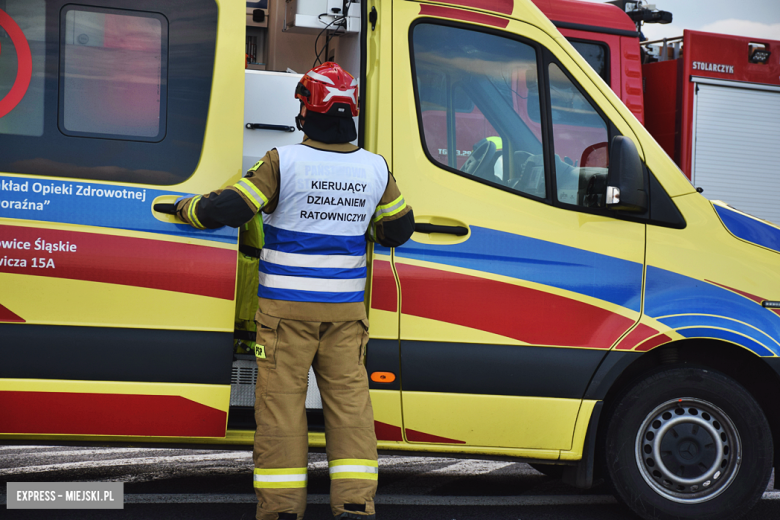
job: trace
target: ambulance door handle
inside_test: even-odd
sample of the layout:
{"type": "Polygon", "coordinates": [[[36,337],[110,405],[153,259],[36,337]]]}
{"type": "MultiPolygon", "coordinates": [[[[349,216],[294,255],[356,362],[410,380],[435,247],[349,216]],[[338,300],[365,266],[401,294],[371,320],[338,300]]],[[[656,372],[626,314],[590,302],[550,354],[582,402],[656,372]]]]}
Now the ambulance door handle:
{"type": "Polygon", "coordinates": [[[179,219],[176,214],[176,200],[180,197],[175,194],[166,194],[158,196],[153,200],[150,208],[152,216],[159,221],[171,224],[185,224],[185,222],[179,219]]]}
{"type": "Polygon", "coordinates": [[[416,223],[414,230],[415,232],[426,233],[437,233],[450,234],[458,236],[464,236],[468,234],[468,229],[463,226],[453,226],[439,225],[424,223],[416,223]]]}
{"type": "Polygon", "coordinates": [[[166,214],[175,215],[176,213],[176,205],[172,203],[157,203],[153,205],[154,211],[166,214]]]}

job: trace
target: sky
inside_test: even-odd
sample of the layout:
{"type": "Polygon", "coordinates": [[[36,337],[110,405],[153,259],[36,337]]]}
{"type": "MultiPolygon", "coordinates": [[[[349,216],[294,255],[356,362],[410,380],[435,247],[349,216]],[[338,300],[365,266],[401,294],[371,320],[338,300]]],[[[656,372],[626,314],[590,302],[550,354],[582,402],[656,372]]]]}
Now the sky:
{"type": "MultiPolygon", "coordinates": [[[[670,24],[644,24],[642,31],[649,40],[681,36],[684,29],[769,39],[780,40],[780,0],[643,0],[645,4],[655,4],[657,9],[672,12],[674,21],[670,24]]],[[[585,0],[603,4],[605,0],[585,0]]]]}

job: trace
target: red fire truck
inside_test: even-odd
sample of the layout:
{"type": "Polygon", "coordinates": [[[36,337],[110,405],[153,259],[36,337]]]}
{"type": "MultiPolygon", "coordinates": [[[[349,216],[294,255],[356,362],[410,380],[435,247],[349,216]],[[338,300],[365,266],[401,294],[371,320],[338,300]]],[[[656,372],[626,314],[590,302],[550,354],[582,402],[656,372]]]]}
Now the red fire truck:
{"type": "Polygon", "coordinates": [[[644,10],[639,2],[625,1],[610,2],[620,6],[571,0],[533,0],[624,102],[692,182],[710,200],[720,200],[762,219],[780,223],[780,205],[776,202],[780,191],[780,68],[780,41],[742,37],[685,30],[681,37],[641,43],[637,26],[643,22],[670,22],[670,13],[644,10]]]}

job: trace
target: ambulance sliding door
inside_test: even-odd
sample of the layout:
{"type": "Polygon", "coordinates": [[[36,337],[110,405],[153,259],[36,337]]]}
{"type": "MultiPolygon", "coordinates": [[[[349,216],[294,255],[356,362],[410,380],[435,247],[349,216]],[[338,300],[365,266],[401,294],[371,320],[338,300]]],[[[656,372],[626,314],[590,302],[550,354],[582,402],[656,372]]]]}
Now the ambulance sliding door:
{"type": "Polygon", "coordinates": [[[198,231],[152,209],[155,202],[173,202],[178,196],[209,191],[241,172],[243,8],[219,11],[214,1],[106,0],[82,7],[62,0],[6,0],[0,3],[0,151],[0,438],[17,436],[181,438],[224,437],[229,403],[237,248],[236,229],[198,231]],[[221,75],[212,86],[212,71],[221,75]]]}
{"type": "Polygon", "coordinates": [[[579,414],[585,425],[595,402],[582,400],[587,384],[606,352],[639,319],[644,255],[644,225],[615,219],[602,208],[609,138],[618,132],[628,136],[628,126],[612,127],[607,117],[617,118],[615,111],[596,108],[600,93],[594,87],[582,88],[567,70],[577,67],[550,37],[530,25],[458,9],[440,9],[409,2],[395,3],[394,31],[394,170],[415,180],[403,183],[404,196],[414,209],[419,231],[393,254],[401,290],[400,332],[404,434],[407,442],[529,449],[529,457],[557,458],[560,450],[570,450],[579,414]],[[483,21],[484,26],[424,16],[428,13],[465,21],[483,21]],[[497,26],[523,36],[497,32],[497,26]]]}

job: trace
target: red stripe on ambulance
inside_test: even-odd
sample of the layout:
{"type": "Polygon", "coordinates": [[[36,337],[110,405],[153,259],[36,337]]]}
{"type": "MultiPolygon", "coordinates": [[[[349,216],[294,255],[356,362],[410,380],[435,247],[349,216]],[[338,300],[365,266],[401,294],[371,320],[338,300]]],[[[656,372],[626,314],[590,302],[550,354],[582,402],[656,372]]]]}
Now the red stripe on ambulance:
{"type": "Polygon", "coordinates": [[[616,349],[621,350],[630,350],[643,341],[659,333],[658,331],[644,324],[640,324],[617,345],[616,349]]]}
{"type": "Polygon", "coordinates": [[[134,436],[208,437],[224,437],[227,413],[179,396],[42,392],[0,391],[1,433],[24,434],[113,435],[134,436]]]}
{"type": "Polygon", "coordinates": [[[397,263],[396,268],[403,288],[402,313],[454,324],[501,335],[535,345],[545,345],[608,349],[635,321],[596,306],[546,292],[492,280],[449,272],[397,263]]]}
{"type": "Polygon", "coordinates": [[[0,226],[0,241],[4,245],[0,259],[0,272],[88,281],[165,290],[232,300],[234,293],[237,257],[235,251],[211,247],[138,238],[78,232],[8,226],[0,226]]]}
{"type": "Polygon", "coordinates": [[[393,312],[397,312],[397,289],[391,265],[389,261],[374,260],[372,272],[371,308],[381,310],[393,312]]]}
{"type": "MultiPolygon", "coordinates": [[[[728,290],[736,293],[757,303],[761,305],[766,299],[750,293],[743,291],[715,282],[708,280],[704,280],[707,282],[720,287],[724,288],[728,290]]],[[[780,316],[780,309],[774,308],[769,308],[769,310],[774,312],[780,316]]]]}
{"type": "Polygon", "coordinates": [[[430,434],[407,428],[405,430],[407,440],[410,442],[432,443],[455,444],[464,444],[467,442],[440,436],[430,434]]]}
{"type": "Polygon", "coordinates": [[[656,347],[669,342],[672,341],[671,338],[664,334],[659,335],[654,337],[647,340],[636,348],[635,350],[645,352],[650,350],[656,347]]]}
{"type": "Polygon", "coordinates": [[[22,318],[7,308],[0,304],[0,322],[10,322],[23,323],[27,321],[22,318]]]}
{"type": "Polygon", "coordinates": [[[402,431],[400,427],[390,424],[374,420],[374,424],[375,432],[377,440],[392,441],[403,441],[402,431]]]}

